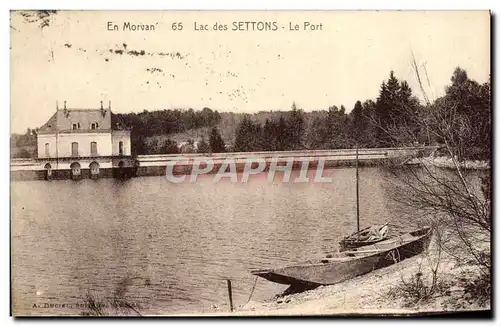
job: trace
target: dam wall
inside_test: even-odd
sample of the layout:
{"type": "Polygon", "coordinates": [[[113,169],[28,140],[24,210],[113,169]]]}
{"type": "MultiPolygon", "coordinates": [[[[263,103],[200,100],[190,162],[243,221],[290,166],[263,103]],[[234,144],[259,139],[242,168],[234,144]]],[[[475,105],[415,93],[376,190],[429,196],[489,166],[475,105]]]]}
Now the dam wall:
{"type": "MultiPolygon", "coordinates": [[[[141,155],[127,158],[125,165],[116,163],[105,165],[93,172],[87,162],[80,162],[76,159],[70,162],[79,162],[79,174],[74,176],[74,172],[65,165],[54,165],[48,170],[44,161],[37,159],[12,159],[10,167],[11,180],[29,180],[103,178],[120,178],[152,176],[165,176],[168,168],[175,174],[191,174],[193,166],[206,168],[207,164],[211,166],[209,173],[217,173],[222,166],[235,165],[237,173],[243,171],[246,165],[265,164],[264,172],[268,171],[272,164],[279,166],[290,164],[293,169],[299,169],[307,162],[307,169],[315,169],[320,165],[325,168],[356,166],[356,149],[335,149],[329,150],[277,151],[273,152],[236,152],[209,154],[194,153],[190,154],[175,154],[141,155]]],[[[375,148],[364,148],[358,149],[357,159],[359,166],[373,166],[386,163],[390,159],[404,159],[409,157],[428,154],[437,147],[427,147],[375,148]]]]}

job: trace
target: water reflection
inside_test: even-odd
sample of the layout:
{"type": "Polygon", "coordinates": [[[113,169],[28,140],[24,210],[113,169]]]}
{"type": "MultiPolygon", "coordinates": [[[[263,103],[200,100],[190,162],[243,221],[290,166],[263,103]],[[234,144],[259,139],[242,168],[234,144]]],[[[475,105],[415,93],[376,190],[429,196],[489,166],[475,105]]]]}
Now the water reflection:
{"type": "MultiPolygon", "coordinates": [[[[212,181],[213,176],[201,176],[196,183],[171,184],[164,177],[147,177],[121,181],[113,179],[70,181],[32,182],[12,182],[12,201],[13,295],[14,311],[20,314],[78,314],[79,310],[33,309],[33,303],[79,301],[89,290],[103,297],[113,292],[117,284],[125,279],[129,280],[128,294],[140,301],[144,314],[208,311],[213,303],[225,309],[227,305],[226,278],[233,279],[234,301],[236,306],[246,303],[255,278],[249,273],[250,269],[283,265],[313,258],[336,249],[339,238],[356,229],[355,210],[355,169],[328,169],[324,174],[333,178],[333,183],[269,183],[262,177],[251,177],[249,183],[232,183],[224,179],[217,184],[212,181]]],[[[361,226],[383,222],[394,218],[383,187],[383,178],[378,168],[362,168],[360,172],[360,202],[361,226]]],[[[285,288],[259,279],[253,297],[254,301],[265,299],[285,288]]]]}

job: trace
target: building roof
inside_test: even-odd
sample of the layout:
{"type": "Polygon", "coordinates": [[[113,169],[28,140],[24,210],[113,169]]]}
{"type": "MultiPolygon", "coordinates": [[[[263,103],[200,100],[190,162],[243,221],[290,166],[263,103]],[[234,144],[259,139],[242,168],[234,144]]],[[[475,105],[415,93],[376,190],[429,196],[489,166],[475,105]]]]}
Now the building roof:
{"type": "Polygon", "coordinates": [[[113,129],[122,129],[117,126],[112,127],[111,118],[112,113],[110,109],[76,109],[58,109],[38,131],[40,133],[70,132],[101,132],[105,131],[109,132],[113,129]],[[94,124],[94,129],[92,128],[92,124],[94,124]]]}

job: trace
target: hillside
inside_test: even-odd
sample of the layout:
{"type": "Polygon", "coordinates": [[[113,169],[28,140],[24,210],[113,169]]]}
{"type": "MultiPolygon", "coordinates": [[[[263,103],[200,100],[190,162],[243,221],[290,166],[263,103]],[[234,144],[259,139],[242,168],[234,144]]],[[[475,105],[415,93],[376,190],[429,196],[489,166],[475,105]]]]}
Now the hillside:
{"type": "MultiPolygon", "coordinates": [[[[236,130],[246,114],[241,113],[225,112],[220,112],[220,121],[215,126],[219,131],[226,145],[233,146],[235,141],[236,130]]],[[[192,140],[196,142],[202,139],[208,140],[211,127],[202,127],[200,128],[190,129],[183,132],[168,134],[157,135],[146,138],[146,142],[150,143],[153,139],[162,144],[167,139],[173,140],[179,144],[192,140]]],[[[259,124],[264,125],[267,119],[270,120],[277,120],[282,115],[288,114],[288,111],[262,111],[250,115],[251,120],[259,124]]],[[[324,117],[326,111],[316,111],[312,112],[305,112],[304,116],[306,124],[306,130],[309,128],[314,117],[323,115],[324,117]]]]}

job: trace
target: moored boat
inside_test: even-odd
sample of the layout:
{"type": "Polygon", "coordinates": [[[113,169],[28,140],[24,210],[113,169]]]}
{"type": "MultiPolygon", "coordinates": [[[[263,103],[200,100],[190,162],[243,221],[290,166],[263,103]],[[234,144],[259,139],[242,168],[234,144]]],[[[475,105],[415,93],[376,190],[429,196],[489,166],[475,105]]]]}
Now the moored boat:
{"type": "MultiPolygon", "coordinates": [[[[429,227],[425,227],[420,229],[381,241],[375,244],[365,246],[351,250],[327,255],[325,258],[306,262],[290,266],[272,269],[253,270],[251,273],[276,283],[291,285],[291,288],[300,289],[308,289],[323,285],[329,285],[338,283],[370,272],[376,269],[390,265],[421,253],[428,248],[433,230],[429,227]]],[[[298,292],[290,290],[289,292],[298,292]]]]}
{"type": "Polygon", "coordinates": [[[343,238],[339,243],[340,247],[340,251],[342,251],[376,243],[386,239],[388,235],[389,228],[387,223],[379,225],[370,226],[360,230],[360,216],[359,193],[359,166],[358,149],[356,146],[356,211],[357,231],[343,238]]]}

